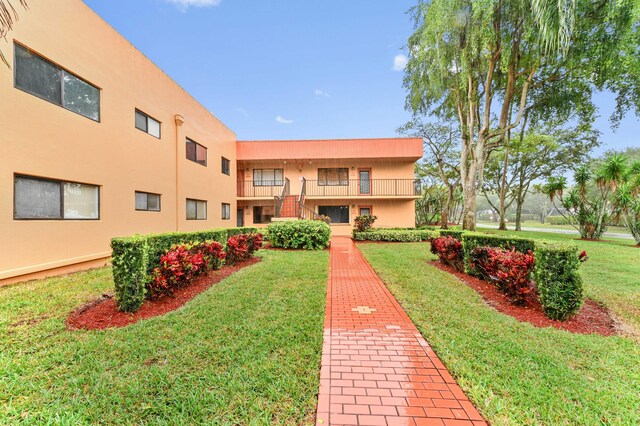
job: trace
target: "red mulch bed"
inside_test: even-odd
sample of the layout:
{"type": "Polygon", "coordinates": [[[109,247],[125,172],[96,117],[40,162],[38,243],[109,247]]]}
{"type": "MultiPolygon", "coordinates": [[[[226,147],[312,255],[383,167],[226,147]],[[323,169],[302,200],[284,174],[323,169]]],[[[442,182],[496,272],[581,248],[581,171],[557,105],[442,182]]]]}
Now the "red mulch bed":
{"type": "Polygon", "coordinates": [[[67,329],[73,330],[84,329],[93,330],[117,327],[123,327],[141,320],[165,314],[181,307],[196,296],[242,268],[261,262],[261,258],[256,257],[232,266],[224,266],[219,270],[210,271],[206,276],[197,277],[192,284],[187,287],[179,289],[171,296],[163,296],[157,299],[146,300],[138,311],[134,313],[125,313],[117,310],[116,303],[112,295],[105,294],[99,299],[83,306],[72,312],[66,322],[67,329]]]}
{"type": "Polygon", "coordinates": [[[586,299],[582,307],[575,316],[565,321],[552,320],[546,317],[535,294],[531,293],[528,298],[525,306],[517,306],[510,303],[507,297],[496,289],[494,285],[475,277],[457,271],[453,268],[438,261],[431,261],[432,265],[457,277],[480,294],[488,305],[493,307],[500,312],[511,316],[521,322],[527,322],[538,328],[550,327],[580,334],[598,334],[604,336],[610,336],[618,334],[615,323],[608,310],[591,299],[586,299]]]}

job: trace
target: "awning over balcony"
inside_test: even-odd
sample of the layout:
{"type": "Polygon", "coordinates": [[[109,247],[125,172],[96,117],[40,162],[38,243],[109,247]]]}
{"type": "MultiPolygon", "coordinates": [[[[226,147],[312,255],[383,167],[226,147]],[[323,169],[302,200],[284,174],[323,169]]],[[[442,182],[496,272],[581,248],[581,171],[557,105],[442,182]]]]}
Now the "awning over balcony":
{"type": "Polygon", "coordinates": [[[422,138],[382,138],[380,139],[342,139],[320,140],[275,140],[253,141],[237,141],[237,160],[307,159],[371,159],[376,158],[394,160],[407,160],[416,161],[423,156],[422,143],[422,138]]]}

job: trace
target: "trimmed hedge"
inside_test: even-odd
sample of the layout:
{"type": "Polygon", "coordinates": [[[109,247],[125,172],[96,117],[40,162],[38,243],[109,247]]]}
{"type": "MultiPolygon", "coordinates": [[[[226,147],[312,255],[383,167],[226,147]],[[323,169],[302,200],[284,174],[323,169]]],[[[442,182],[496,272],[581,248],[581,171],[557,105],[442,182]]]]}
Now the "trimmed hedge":
{"type": "Polygon", "coordinates": [[[460,230],[444,229],[440,229],[438,232],[440,236],[444,237],[446,236],[450,236],[459,240],[461,240],[462,236],[465,231],[460,230]]]}
{"type": "Polygon", "coordinates": [[[482,278],[482,274],[470,265],[471,254],[475,248],[492,247],[510,250],[514,248],[518,252],[522,253],[533,252],[535,260],[535,266],[531,276],[536,285],[539,295],[539,299],[546,316],[552,319],[564,321],[577,313],[582,305],[583,299],[582,281],[578,271],[581,262],[580,257],[586,258],[586,252],[579,256],[577,246],[569,244],[551,243],[543,241],[500,235],[463,231],[439,230],[440,236],[450,236],[460,239],[462,243],[465,272],[482,278]]]}
{"type": "Polygon", "coordinates": [[[582,305],[583,301],[583,293],[582,280],[578,272],[580,263],[577,247],[572,245],[561,245],[539,241],[536,245],[535,255],[536,263],[533,275],[538,287],[539,298],[546,316],[552,319],[563,321],[576,314],[582,305]]]}
{"type": "Polygon", "coordinates": [[[316,250],[328,247],[331,234],[331,228],[327,223],[317,220],[291,220],[289,221],[278,221],[270,223],[267,228],[268,238],[273,247],[297,249],[316,250]]]}
{"type": "Polygon", "coordinates": [[[174,245],[207,241],[212,240],[225,244],[229,236],[241,233],[257,233],[257,228],[231,228],[194,232],[178,232],[161,234],[139,235],[128,237],[113,238],[111,241],[113,273],[116,301],[119,310],[126,312],[134,312],[138,310],[146,298],[146,286],[149,281],[155,267],[159,265],[161,256],[174,245]]]}
{"type": "Polygon", "coordinates": [[[535,249],[535,244],[533,240],[526,239],[501,235],[489,234],[474,232],[464,232],[461,236],[463,251],[463,255],[466,273],[473,276],[481,276],[480,272],[474,268],[470,261],[473,249],[480,247],[486,247],[501,248],[507,250],[512,250],[513,248],[520,253],[526,253],[535,249]]]}
{"type": "Polygon", "coordinates": [[[415,242],[428,241],[437,236],[437,231],[434,231],[426,229],[389,229],[379,228],[363,232],[353,232],[353,239],[357,241],[374,241],[397,242],[415,242]]]}

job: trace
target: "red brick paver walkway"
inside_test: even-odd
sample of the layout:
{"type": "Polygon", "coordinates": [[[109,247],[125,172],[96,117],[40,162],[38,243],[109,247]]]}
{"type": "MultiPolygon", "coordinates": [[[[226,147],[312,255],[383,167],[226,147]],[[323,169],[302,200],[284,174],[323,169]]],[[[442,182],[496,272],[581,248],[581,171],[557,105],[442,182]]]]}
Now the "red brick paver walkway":
{"type": "Polygon", "coordinates": [[[403,310],[349,238],[337,237],[332,239],[320,387],[316,425],[486,425],[482,418],[403,310]]]}

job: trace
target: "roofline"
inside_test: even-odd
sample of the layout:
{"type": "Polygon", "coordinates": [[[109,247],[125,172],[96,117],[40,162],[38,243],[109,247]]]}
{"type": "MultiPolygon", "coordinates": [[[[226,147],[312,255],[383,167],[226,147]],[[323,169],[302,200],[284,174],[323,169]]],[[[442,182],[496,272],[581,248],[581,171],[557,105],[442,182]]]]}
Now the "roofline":
{"type": "Polygon", "coordinates": [[[276,139],[254,140],[237,140],[238,143],[270,142],[311,142],[334,141],[352,141],[375,140],[396,140],[401,139],[410,140],[414,139],[423,140],[419,137],[383,137],[371,138],[363,137],[361,138],[340,138],[318,139],[290,139],[286,140],[276,139]]]}

